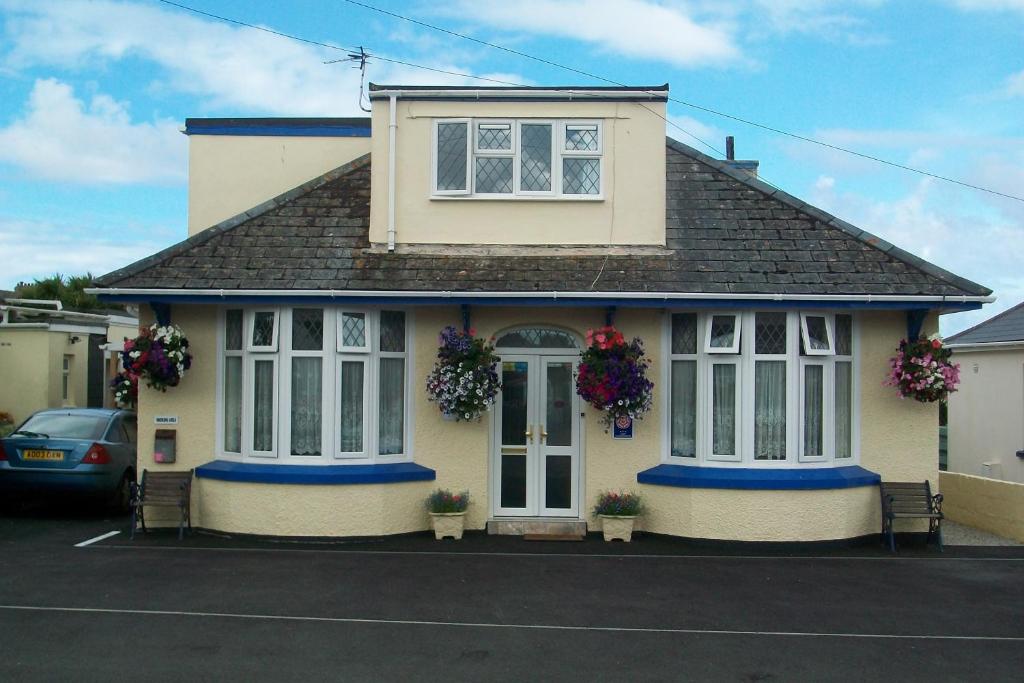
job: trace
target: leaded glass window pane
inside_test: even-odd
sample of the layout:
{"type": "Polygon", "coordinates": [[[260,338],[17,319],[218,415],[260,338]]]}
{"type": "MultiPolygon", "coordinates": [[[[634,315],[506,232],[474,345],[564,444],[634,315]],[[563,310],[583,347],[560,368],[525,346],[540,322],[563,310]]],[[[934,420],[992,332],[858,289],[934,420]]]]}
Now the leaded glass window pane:
{"type": "Polygon", "coordinates": [[[226,311],[226,323],[225,346],[226,350],[241,350],[243,338],[243,314],[242,310],[235,309],[226,311]]]}
{"type": "Polygon", "coordinates": [[[275,317],[275,312],[262,311],[254,313],[253,323],[252,342],[252,347],[269,347],[273,346],[273,340],[275,317]]]}
{"type": "Polygon", "coordinates": [[[451,191],[466,190],[467,149],[468,127],[467,122],[438,123],[437,130],[437,165],[436,169],[437,191],[451,191]]]}
{"type": "Polygon", "coordinates": [[[595,195],[600,194],[600,159],[593,159],[564,158],[563,163],[563,190],[564,194],[587,195],[595,195]]]}
{"type": "Polygon", "coordinates": [[[852,316],[845,314],[839,314],[835,316],[835,340],[836,354],[842,356],[852,356],[852,316]]]}
{"type": "Polygon", "coordinates": [[[757,313],[755,317],[755,354],[786,354],[786,331],[787,327],[786,314],[779,312],[772,312],[768,313],[757,313]]]}
{"type": "Polygon", "coordinates": [[[520,183],[522,191],[551,191],[552,177],[552,137],[550,124],[522,124],[521,129],[521,178],[520,183]]]}
{"type": "Polygon", "coordinates": [[[479,150],[511,150],[511,124],[480,124],[478,127],[477,146],[479,150]]]}
{"type": "Polygon", "coordinates": [[[292,316],[292,350],[314,351],[323,350],[323,309],[302,309],[294,309],[292,316]]]}
{"type": "Polygon", "coordinates": [[[559,330],[540,328],[528,328],[509,332],[498,339],[497,346],[507,348],[555,348],[574,349],[578,348],[575,338],[571,334],[559,330]]]}
{"type": "Polygon", "coordinates": [[[486,194],[508,194],[512,193],[513,175],[513,159],[509,157],[477,157],[476,162],[476,182],[475,189],[477,193],[486,194]]]}
{"type": "Polygon", "coordinates": [[[362,348],[366,346],[366,322],[364,313],[343,312],[341,315],[341,328],[342,346],[347,347],[362,348]]]}
{"type": "Polygon", "coordinates": [[[380,350],[386,352],[405,352],[405,313],[398,311],[382,311],[380,315],[380,350]]]}
{"type": "Polygon", "coordinates": [[[566,129],[565,149],[568,151],[598,151],[598,133],[597,126],[576,126],[568,125],[566,129]]]}
{"type": "Polygon", "coordinates": [[[672,341],[671,346],[673,354],[695,354],[697,351],[697,315],[693,313],[684,313],[680,314],[673,314],[672,319],[672,341]]]}
{"type": "Polygon", "coordinates": [[[712,317],[711,325],[710,344],[710,348],[731,348],[735,345],[736,323],[736,317],[731,315],[716,315],[712,317]]]}

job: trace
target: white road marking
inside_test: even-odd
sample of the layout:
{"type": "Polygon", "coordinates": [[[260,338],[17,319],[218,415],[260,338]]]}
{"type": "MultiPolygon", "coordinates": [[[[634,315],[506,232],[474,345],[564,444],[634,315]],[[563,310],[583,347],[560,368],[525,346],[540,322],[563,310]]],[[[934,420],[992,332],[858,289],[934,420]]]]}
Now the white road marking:
{"type": "Polygon", "coordinates": [[[828,556],[770,555],[764,556],[651,554],[569,553],[504,552],[468,551],[417,551],[297,548],[196,547],[107,544],[95,549],[123,549],[132,550],[221,552],[290,553],[373,555],[416,555],[460,557],[465,556],[586,558],[637,559],[722,559],[765,560],[885,561],[924,561],[977,562],[1024,562],[1024,557],[957,557],[937,556],[933,557],[881,556],[828,556]]]}
{"type": "Polygon", "coordinates": [[[115,530],[87,540],[76,544],[74,547],[84,547],[119,534],[122,533],[118,530],[115,530]]]}
{"type": "Polygon", "coordinates": [[[631,633],[756,636],[923,640],[1024,642],[1024,637],[1004,636],[976,636],[921,634],[888,634],[776,631],[633,627],[531,624],[510,624],[487,622],[472,622],[336,617],[328,617],[185,611],[120,609],[14,605],[0,605],[0,610],[156,616],[168,616],[312,622],[476,628],[511,629],[551,631],[581,631],[631,633]]]}

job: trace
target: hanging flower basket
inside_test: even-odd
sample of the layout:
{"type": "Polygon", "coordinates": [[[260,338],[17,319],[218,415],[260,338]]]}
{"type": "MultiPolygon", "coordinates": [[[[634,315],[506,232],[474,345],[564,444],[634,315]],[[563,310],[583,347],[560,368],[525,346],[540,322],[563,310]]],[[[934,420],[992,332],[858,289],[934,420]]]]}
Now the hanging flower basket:
{"type": "Polygon", "coordinates": [[[190,368],[192,357],[189,351],[189,342],[179,327],[172,325],[162,326],[155,324],[147,329],[143,329],[137,338],[125,341],[122,356],[122,366],[127,374],[136,376],[136,386],[138,378],[144,379],[149,387],[162,391],[177,385],[186,371],[190,368]]]}
{"type": "Polygon", "coordinates": [[[110,383],[110,388],[114,395],[115,402],[118,406],[127,407],[134,407],[137,401],[138,391],[138,375],[132,372],[126,370],[117,373],[110,383]]]}
{"type": "Polygon", "coordinates": [[[937,334],[927,339],[922,338],[915,341],[901,340],[896,356],[890,359],[890,371],[884,385],[896,387],[901,398],[912,398],[921,402],[946,401],[950,393],[956,391],[959,383],[959,364],[951,363],[950,359],[952,352],[943,346],[937,334]]]}
{"type": "Polygon", "coordinates": [[[501,386],[497,370],[498,358],[490,341],[475,337],[475,330],[459,331],[451,325],[442,330],[439,340],[438,359],[426,380],[426,387],[430,401],[437,402],[444,417],[458,421],[479,420],[482,415],[490,409],[501,386]]]}
{"type": "Polygon", "coordinates": [[[583,351],[576,380],[577,393],[595,408],[605,412],[601,418],[607,432],[618,416],[625,416],[638,420],[651,409],[654,384],[645,376],[649,367],[640,338],[635,338],[627,344],[621,333],[613,325],[587,331],[586,338],[588,347],[583,351]]]}

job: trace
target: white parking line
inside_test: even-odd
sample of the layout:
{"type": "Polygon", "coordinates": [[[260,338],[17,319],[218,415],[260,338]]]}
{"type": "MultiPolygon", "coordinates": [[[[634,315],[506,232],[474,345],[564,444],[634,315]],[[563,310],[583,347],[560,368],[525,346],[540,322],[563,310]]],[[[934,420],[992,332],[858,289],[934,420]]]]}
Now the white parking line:
{"type": "Polygon", "coordinates": [[[9,610],[151,616],[168,616],[333,623],[478,628],[554,631],[583,631],[629,633],[797,637],[921,640],[1024,642],[1024,637],[1002,636],[970,636],[923,634],[883,634],[736,630],[562,625],[528,624],[506,624],[502,623],[336,617],[327,617],[184,611],[119,609],[13,605],[0,605],[0,610],[9,610]]]}
{"type": "Polygon", "coordinates": [[[847,556],[839,555],[817,556],[783,555],[702,555],[654,554],[569,553],[461,551],[416,551],[296,548],[196,547],[164,546],[118,544],[106,544],[95,549],[117,549],[139,551],[156,551],[264,553],[303,553],[345,555],[415,555],[459,557],[466,556],[589,558],[620,559],[677,559],[681,560],[710,559],[777,560],[871,561],[906,561],[993,562],[1024,562],[1024,557],[959,557],[937,556],[932,557],[888,555],[882,556],[847,556]]]}
{"type": "Polygon", "coordinates": [[[118,530],[115,530],[87,540],[76,544],[74,547],[84,547],[119,534],[122,533],[118,530]]]}

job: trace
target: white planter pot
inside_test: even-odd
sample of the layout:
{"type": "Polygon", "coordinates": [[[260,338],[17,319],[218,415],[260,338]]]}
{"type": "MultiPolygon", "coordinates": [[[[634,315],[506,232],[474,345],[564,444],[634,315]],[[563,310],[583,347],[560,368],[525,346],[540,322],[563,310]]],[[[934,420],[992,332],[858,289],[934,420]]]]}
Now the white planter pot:
{"type": "Polygon", "coordinates": [[[464,528],[464,522],[465,512],[459,512],[455,513],[428,513],[431,517],[436,539],[441,540],[446,537],[450,537],[456,540],[462,539],[464,528]]]}
{"type": "Polygon", "coordinates": [[[603,535],[605,541],[620,540],[627,542],[631,542],[631,536],[633,531],[635,516],[622,516],[598,515],[602,520],[603,535]]]}

